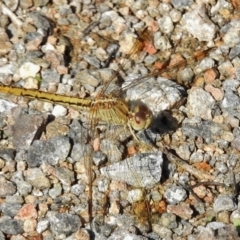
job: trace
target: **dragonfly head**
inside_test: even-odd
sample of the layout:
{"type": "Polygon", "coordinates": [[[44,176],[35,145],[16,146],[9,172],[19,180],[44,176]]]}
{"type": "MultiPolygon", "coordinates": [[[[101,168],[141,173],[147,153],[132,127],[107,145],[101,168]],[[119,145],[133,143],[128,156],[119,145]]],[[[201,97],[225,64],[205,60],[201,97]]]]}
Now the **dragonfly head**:
{"type": "Polygon", "coordinates": [[[130,124],[133,129],[137,131],[142,130],[148,128],[152,121],[153,116],[151,111],[147,106],[143,104],[138,104],[140,105],[135,106],[132,112],[132,116],[130,120],[130,124]]]}

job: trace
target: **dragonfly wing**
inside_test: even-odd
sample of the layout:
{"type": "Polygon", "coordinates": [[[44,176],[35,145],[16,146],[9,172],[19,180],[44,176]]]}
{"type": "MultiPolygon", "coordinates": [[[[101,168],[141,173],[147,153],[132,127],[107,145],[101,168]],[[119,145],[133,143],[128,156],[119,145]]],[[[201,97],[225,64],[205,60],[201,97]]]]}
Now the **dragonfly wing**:
{"type": "Polygon", "coordinates": [[[178,103],[182,98],[186,96],[186,90],[181,86],[176,83],[164,78],[158,77],[157,79],[151,78],[133,88],[128,89],[126,93],[126,96],[129,101],[139,101],[139,97],[141,96],[141,101],[149,107],[155,117],[156,116],[164,110],[169,109],[170,109],[178,103]]]}
{"type": "Polygon", "coordinates": [[[146,44],[149,44],[152,40],[152,33],[151,29],[147,27],[139,34],[139,37],[134,40],[132,45],[127,53],[125,57],[125,61],[122,62],[119,66],[117,70],[111,77],[107,83],[105,85],[100,94],[100,96],[103,96],[106,92],[110,84],[115,81],[115,80],[118,76],[121,70],[122,70],[125,68],[129,61],[129,59],[133,59],[140,56],[139,54],[143,51],[146,46],[146,44]]]}

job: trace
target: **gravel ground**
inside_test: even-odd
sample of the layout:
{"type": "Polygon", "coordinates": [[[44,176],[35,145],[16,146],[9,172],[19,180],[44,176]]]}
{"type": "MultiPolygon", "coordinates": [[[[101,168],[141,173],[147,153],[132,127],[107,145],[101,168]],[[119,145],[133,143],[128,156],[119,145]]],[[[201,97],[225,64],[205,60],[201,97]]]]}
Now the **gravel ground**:
{"type": "Polygon", "coordinates": [[[170,65],[192,56],[199,50],[212,49],[204,58],[174,71],[145,79],[138,85],[126,90],[125,96],[127,100],[144,102],[152,111],[154,118],[149,129],[135,133],[142,144],[136,143],[128,130],[115,126],[98,126],[100,135],[89,144],[87,115],[76,110],[48,102],[1,94],[0,105],[1,146],[0,151],[0,239],[42,239],[46,240],[59,239],[189,239],[239,239],[240,217],[238,184],[240,180],[239,145],[240,93],[240,5],[238,1],[212,0],[167,0],[163,1],[151,0],[126,1],[56,0],[6,0],[0,3],[0,84],[34,89],[83,98],[96,95],[118,68],[119,63],[124,63],[117,80],[108,87],[106,94],[117,89],[119,84],[123,87],[170,62],[170,65]],[[131,56],[127,54],[139,33],[148,26],[152,31],[151,40],[139,56],[131,56]],[[93,144],[95,151],[91,156],[93,163],[92,169],[93,181],[92,207],[93,219],[90,226],[88,194],[89,190],[88,175],[85,162],[93,144]],[[144,144],[153,146],[144,150],[144,144]]]}

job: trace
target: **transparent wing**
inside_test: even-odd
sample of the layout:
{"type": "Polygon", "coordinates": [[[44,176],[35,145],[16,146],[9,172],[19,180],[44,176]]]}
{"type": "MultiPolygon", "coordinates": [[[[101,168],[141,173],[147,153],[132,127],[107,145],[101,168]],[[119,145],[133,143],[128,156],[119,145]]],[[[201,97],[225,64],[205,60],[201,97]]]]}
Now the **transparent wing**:
{"type": "MultiPolygon", "coordinates": [[[[129,52],[125,58],[126,59],[132,59],[134,55],[138,54],[143,50],[146,43],[151,41],[152,37],[152,33],[151,29],[147,27],[148,28],[145,28],[136,40],[129,52]]],[[[119,65],[118,70],[116,71],[105,85],[101,91],[99,95],[102,96],[104,95],[107,90],[109,86],[117,77],[122,68],[123,70],[124,68],[127,63],[127,61],[124,61],[123,63],[119,65]]]]}
{"type": "Polygon", "coordinates": [[[140,77],[136,79],[132,82],[126,86],[121,88],[122,89],[117,90],[112,93],[114,96],[118,96],[122,94],[129,89],[134,87],[142,83],[147,79],[151,77],[160,76],[164,73],[171,72],[174,70],[179,69],[185,66],[190,65],[199,61],[207,56],[216,49],[216,47],[212,47],[212,48],[207,49],[196,53],[191,57],[187,59],[180,61],[174,64],[162,69],[157,69],[151,73],[148,74],[144,76],[140,77]]]}

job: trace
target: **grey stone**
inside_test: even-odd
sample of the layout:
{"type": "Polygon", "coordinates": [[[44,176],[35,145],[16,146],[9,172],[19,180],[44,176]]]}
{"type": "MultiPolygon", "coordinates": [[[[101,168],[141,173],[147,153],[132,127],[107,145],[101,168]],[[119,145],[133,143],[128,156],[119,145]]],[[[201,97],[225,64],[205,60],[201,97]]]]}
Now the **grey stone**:
{"type": "Polygon", "coordinates": [[[118,229],[114,231],[108,239],[109,240],[122,239],[126,238],[124,239],[139,240],[145,240],[149,239],[147,237],[136,235],[138,234],[130,233],[130,232],[123,228],[118,228],[118,229]]]}
{"type": "Polygon", "coordinates": [[[24,232],[23,227],[23,221],[21,220],[13,219],[4,216],[0,218],[0,229],[3,233],[8,234],[10,234],[15,235],[20,234],[24,232]]]}
{"type": "Polygon", "coordinates": [[[215,26],[208,17],[203,6],[197,8],[190,12],[190,11],[184,14],[182,18],[183,24],[184,24],[187,31],[200,41],[210,41],[214,38],[216,30],[215,26]]]}
{"type": "Polygon", "coordinates": [[[21,204],[9,203],[5,203],[7,202],[3,203],[2,203],[0,207],[1,210],[3,214],[11,217],[16,217],[14,216],[18,213],[19,209],[23,206],[21,204]]]}
{"type": "Polygon", "coordinates": [[[39,221],[37,225],[37,228],[36,229],[38,233],[41,233],[46,230],[49,226],[49,220],[45,219],[44,219],[40,221],[39,221]]]}
{"type": "Polygon", "coordinates": [[[171,186],[165,191],[164,195],[167,201],[171,204],[176,204],[185,200],[187,196],[186,190],[179,186],[173,186],[175,185],[171,186]]]}
{"type": "Polygon", "coordinates": [[[7,161],[10,161],[14,159],[15,154],[15,150],[11,148],[2,148],[4,149],[0,149],[0,157],[3,159],[7,161]]]}
{"type": "Polygon", "coordinates": [[[206,120],[208,119],[212,119],[212,109],[215,103],[215,101],[212,96],[201,88],[192,88],[189,93],[188,97],[187,106],[188,108],[190,113],[194,116],[198,116],[206,120]]]}
{"type": "Polygon", "coordinates": [[[189,160],[191,153],[190,147],[189,144],[183,144],[179,146],[176,150],[176,152],[179,156],[180,157],[185,160],[189,160]]]}
{"type": "Polygon", "coordinates": [[[84,70],[82,71],[81,71],[75,76],[75,80],[74,84],[75,86],[79,85],[79,84],[84,86],[87,89],[91,91],[92,90],[100,84],[100,79],[99,75],[96,71],[84,70]]]}
{"type": "Polygon", "coordinates": [[[103,139],[100,144],[100,148],[103,153],[107,155],[108,159],[108,161],[114,163],[114,162],[118,162],[122,159],[122,155],[124,150],[123,146],[117,140],[107,139],[103,139]]]}
{"type": "Polygon", "coordinates": [[[162,35],[158,32],[157,31],[154,35],[154,44],[157,49],[161,49],[161,51],[167,50],[167,49],[171,48],[171,44],[169,40],[166,36],[160,36],[162,35]]]}
{"type": "Polygon", "coordinates": [[[230,47],[234,47],[236,45],[240,43],[240,38],[238,34],[238,32],[240,29],[240,21],[238,20],[236,20],[231,22],[227,31],[224,35],[223,39],[225,44],[226,44],[230,47]]]}
{"type": "Polygon", "coordinates": [[[85,61],[89,63],[91,65],[98,69],[99,67],[100,69],[100,62],[95,56],[91,56],[85,55],[83,57],[85,61]]]}
{"type": "Polygon", "coordinates": [[[226,164],[227,163],[220,162],[216,162],[216,164],[215,165],[217,170],[222,173],[225,174],[228,172],[228,168],[226,164]]]}
{"type": "Polygon", "coordinates": [[[237,206],[237,205],[234,201],[234,200],[231,196],[225,195],[221,195],[217,197],[216,198],[214,201],[213,208],[215,212],[226,211],[231,211],[236,210],[237,206]]]}
{"type": "Polygon", "coordinates": [[[49,194],[50,197],[54,199],[59,196],[60,196],[63,190],[61,184],[58,183],[56,184],[50,189],[48,194],[49,194]]]}
{"type": "Polygon", "coordinates": [[[213,68],[215,64],[213,59],[209,57],[207,57],[203,59],[194,69],[195,74],[199,74],[209,69],[213,68]]]}
{"type": "MultiPolygon", "coordinates": [[[[38,12],[30,12],[29,16],[33,19],[34,23],[34,24],[37,28],[46,30],[47,31],[46,33],[52,30],[54,26],[53,22],[49,19],[43,15],[38,12]]],[[[46,3],[46,0],[43,1],[46,3]]]]}
{"type": "Polygon", "coordinates": [[[85,189],[85,185],[77,184],[73,185],[71,187],[71,193],[76,194],[74,195],[78,196],[83,193],[85,189]]]}
{"type": "Polygon", "coordinates": [[[90,145],[83,144],[79,143],[75,144],[74,144],[71,152],[71,156],[74,162],[82,161],[83,160],[89,157],[92,151],[92,149],[90,145]]]}
{"type": "Polygon", "coordinates": [[[206,227],[210,229],[216,230],[222,228],[226,226],[226,224],[222,222],[211,222],[209,223],[208,223],[206,227]]]}
{"type": "Polygon", "coordinates": [[[203,153],[201,152],[194,152],[190,157],[190,162],[194,163],[198,162],[202,162],[204,159],[203,153]]]}
{"type": "Polygon", "coordinates": [[[64,167],[57,167],[56,170],[56,176],[60,181],[61,183],[65,185],[69,185],[69,186],[75,181],[74,172],[71,170],[64,167]]]}
{"type": "Polygon", "coordinates": [[[24,202],[24,201],[23,197],[17,194],[9,196],[6,197],[6,203],[17,204],[23,204],[24,202]]]}
{"type": "Polygon", "coordinates": [[[11,195],[15,194],[17,190],[15,184],[11,183],[13,182],[7,181],[4,177],[0,177],[0,196],[1,198],[5,198],[9,195],[11,195]]]}
{"type": "Polygon", "coordinates": [[[192,81],[194,77],[194,73],[192,69],[190,68],[185,68],[179,71],[178,72],[177,76],[178,82],[183,82],[184,85],[188,86],[192,81]]]}
{"type": "Polygon", "coordinates": [[[148,55],[150,56],[146,56],[144,60],[144,62],[148,65],[154,64],[154,62],[158,59],[156,55],[148,55]]]}
{"type": "Polygon", "coordinates": [[[170,229],[177,228],[178,224],[177,223],[176,215],[175,215],[171,213],[163,213],[160,219],[160,221],[161,225],[162,225],[170,229]]]}
{"type": "Polygon", "coordinates": [[[29,167],[35,167],[40,166],[43,162],[47,162],[51,165],[56,165],[60,162],[65,160],[67,157],[69,153],[70,149],[70,142],[68,138],[64,136],[57,136],[45,141],[36,140],[29,149],[28,153],[27,162],[29,167]]]}
{"type": "Polygon", "coordinates": [[[138,154],[132,157],[119,162],[100,169],[101,174],[111,179],[125,182],[130,185],[138,187],[144,187],[151,188],[160,181],[162,173],[162,166],[163,160],[161,152],[157,152],[153,153],[146,153],[138,154]]]}
{"type": "Polygon", "coordinates": [[[240,151],[240,136],[236,136],[234,140],[232,141],[231,146],[239,151],[240,151]]]}
{"type": "Polygon", "coordinates": [[[27,182],[22,180],[18,180],[15,182],[17,186],[17,190],[19,194],[23,196],[27,196],[30,192],[31,193],[32,188],[31,184],[30,184],[27,182]]]}
{"type": "Polygon", "coordinates": [[[240,102],[240,98],[235,94],[232,92],[229,91],[225,92],[225,94],[220,106],[222,107],[220,108],[231,108],[235,107],[235,108],[239,106],[240,102]]]}
{"type": "Polygon", "coordinates": [[[0,238],[1,240],[5,240],[6,239],[3,233],[2,232],[1,230],[0,232],[0,238]]]}
{"type": "Polygon", "coordinates": [[[172,0],[171,4],[172,3],[175,9],[176,8],[181,8],[179,9],[190,6],[192,4],[192,0],[172,0]]]}
{"type": "Polygon", "coordinates": [[[59,83],[60,81],[60,74],[55,70],[57,69],[46,69],[42,71],[42,79],[43,79],[41,84],[41,88],[42,87],[48,88],[49,86],[48,82],[49,83],[59,83]]]}
{"type": "Polygon", "coordinates": [[[67,18],[69,22],[73,24],[77,24],[79,21],[79,19],[75,14],[71,13],[73,14],[68,14],[67,18]]]}
{"type": "Polygon", "coordinates": [[[215,123],[210,121],[203,121],[203,122],[196,124],[185,124],[184,122],[182,129],[183,134],[188,137],[193,138],[201,136],[204,140],[208,142],[212,142],[223,137],[227,125],[215,123]]]}
{"type": "Polygon", "coordinates": [[[236,57],[240,55],[240,45],[236,45],[238,46],[233,46],[235,47],[231,48],[229,55],[230,59],[234,59],[236,57]]]}
{"type": "Polygon", "coordinates": [[[40,58],[44,56],[42,55],[44,55],[42,51],[27,51],[23,60],[22,58],[23,63],[24,62],[30,62],[32,61],[33,63],[36,58],[40,58]]]}
{"type": "Polygon", "coordinates": [[[172,239],[172,236],[173,232],[167,227],[163,226],[159,224],[153,224],[153,231],[157,233],[161,238],[162,239],[170,239],[168,240],[172,239]]]}
{"type": "Polygon", "coordinates": [[[154,191],[151,191],[151,198],[153,201],[157,201],[156,202],[161,200],[162,198],[162,196],[160,192],[156,190],[152,190],[154,191]]]}
{"type": "MultiPolygon", "coordinates": [[[[0,99],[0,113],[3,113],[8,111],[14,107],[18,106],[17,105],[11,102],[7,101],[3,99],[0,99]]],[[[0,70],[1,72],[1,67],[0,70]]]]}
{"type": "Polygon", "coordinates": [[[105,163],[106,163],[107,159],[107,157],[103,152],[99,151],[94,151],[93,156],[93,161],[96,166],[99,166],[105,163]]]}
{"type": "Polygon", "coordinates": [[[98,189],[99,191],[104,193],[105,192],[108,190],[109,186],[109,180],[105,178],[104,179],[100,179],[97,183],[98,185],[98,189]]]}
{"type": "Polygon", "coordinates": [[[69,214],[65,213],[60,213],[53,215],[50,219],[50,227],[53,232],[56,236],[59,236],[61,234],[69,235],[75,232],[80,228],[82,224],[80,218],[76,215],[69,214]]]}
{"type": "Polygon", "coordinates": [[[164,15],[163,17],[158,19],[158,24],[160,28],[163,33],[169,34],[173,31],[174,27],[172,20],[168,15],[164,15]]]}
{"type": "Polygon", "coordinates": [[[41,190],[45,188],[49,188],[50,186],[51,185],[49,180],[41,170],[42,169],[36,168],[29,168],[26,172],[26,181],[32,185],[32,186],[41,190]]]}
{"type": "Polygon", "coordinates": [[[69,137],[75,142],[73,143],[78,143],[82,144],[86,142],[87,142],[87,133],[88,135],[87,129],[82,126],[78,120],[74,119],[73,119],[72,123],[70,124],[69,137]]]}
{"type": "Polygon", "coordinates": [[[47,117],[47,115],[41,114],[26,114],[22,112],[17,109],[13,111],[14,120],[15,122],[13,126],[11,127],[13,140],[13,146],[17,149],[28,149],[29,147],[32,143],[35,138],[38,137],[46,121],[47,117]]]}

